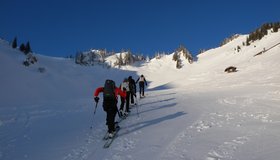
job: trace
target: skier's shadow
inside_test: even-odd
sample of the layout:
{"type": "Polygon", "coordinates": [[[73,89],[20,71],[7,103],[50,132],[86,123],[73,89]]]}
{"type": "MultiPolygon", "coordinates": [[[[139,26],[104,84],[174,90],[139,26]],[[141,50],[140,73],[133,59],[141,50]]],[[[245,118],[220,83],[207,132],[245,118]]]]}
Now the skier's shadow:
{"type": "Polygon", "coordinates": [[[164,94],[153,95],[149,95],[146,97],[144,98],[151,98],[158,97],[167,96],[174,95],[177,93],[162,93],[164,94]]]}
{"type": "Polygon", "coordinates": [[[173,86],[168,83],[152,88],[148,88],[147,91],[153,91],[164,90],[168,90],[173,88],[175,87],[171,87],[173,86]]]}
{"type": "Polygon", "coordinates": [[[171,101],[176,99],[174,98],[168,98],[170,99],[166,99],[152,102],[142,103],[138,106],[145,106],[157,103],[171,101]]]}
{"type": "Polygon", "coordinates": [[[127,129],[132,128],[134,129],[128,130],[126,132],[118,134],[118,136],[122,136],[126,134],[132,133],[143,128],[154,125],[158,124],[164,121],[174,119],[176,118],[184,115],[188,113],[186,113],[181,111],[182,112],[177,112],[172,114],[166,115],[166,116],[151,120],[137,123],[126,127],[127,129]]]}
{"type": "MultiPolygon", "coordinates": [[[[139,112],[138,114],[141,114],[147,112],[154,111],[155,110],[167,108],[171,107],[176,106],[177,103],[170,103],[172,104],[168,104],[160,106],[155,107],[151,107],[151,109],[143,110],[139,112]]],[[[132,115],[134,115],[138,113],[133,113],[132,115]]]]}

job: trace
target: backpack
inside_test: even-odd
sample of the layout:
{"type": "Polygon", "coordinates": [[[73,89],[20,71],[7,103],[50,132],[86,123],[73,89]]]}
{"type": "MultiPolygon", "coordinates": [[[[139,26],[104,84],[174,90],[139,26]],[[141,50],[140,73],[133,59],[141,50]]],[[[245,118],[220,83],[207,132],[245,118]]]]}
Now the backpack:
{"type": "Polygon", "coordinates": [[[121,88],[125,88],[126,91],[130,91],[129,84],[129,82],[123,82],[121,86],[123,87],[121,88]]]}
{"type": "Polygon", "coordinates": [[[135,93],[136,91],[135,82],[132,78],[129,82],[129,89],[131,93],[135,93]]]}
{"type": "Polygon", "coordinates": [[[140,78],[140,82],[144,82],[145,80],[144,76],[141,76],[140,78]]]}
{"type": "Polygon", "coordinates": [[[115,92],[115,82],[112,80],[106,80],[104,86],[103,91],[103,95],[104,101],[116,101],[115,92]]]}

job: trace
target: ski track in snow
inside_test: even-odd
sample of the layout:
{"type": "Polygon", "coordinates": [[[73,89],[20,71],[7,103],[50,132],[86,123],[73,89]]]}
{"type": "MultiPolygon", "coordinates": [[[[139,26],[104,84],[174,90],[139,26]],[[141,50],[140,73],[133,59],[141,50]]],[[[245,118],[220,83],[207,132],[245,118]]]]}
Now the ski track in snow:
{"type": "MultiPolygon", "coordinates": [[[[54,102],[56,103],[45,105],[47,104],[27,105],[23,105],[20,107],[15,107],[11,106],[5,107],[1,107],[0,110],[1,113],[8,113],[1,117],[0,134],[1,139],[0,140],[1,145],[0,148],[1,149],[0,154],[0,158],[10,158],[5,156],[14,152],[16,145],[15,145],[18,141],[27,143],[33,139],[32,135],[33,123],[39,120],[43,120],[47,119],[51,117],[55,117],[60,116],[66,113],[73,113],[82,112],[85,108],[85,104],[80,102],[76,102],[78,103],[73,105],[76,107],[70,107],[66,111],[65,108],[58,109],[62,102],[54,102]],[[18,128],[15,132],[15,128],[18,128]]],[[[29,156],[27,154],[23,156],[26,158],[29,156]]],[[[65,105],[65,102],[62,103],[65,105]]],[[[72,103],[74,102],[69,102],[72,103]]],[[[67,105],[70,106],[72,105],[67,105]]],[[[40,124],[43,125],[45,124],[40,124]]]]}
{"type": "MultiPolygon", "coordinates": [[[[130,154],[136,151],[137,146],[141,144],[141,136],[144,134],[142,130],[154,123],[146,123],[146,120],[141,116],[147,112],[154,112],[160,109],[168,109],[169,106],[164,103],[169,102],[171,106],[175,100],[175,94],[171,93],[160,92],[156,94],[155,93],[151,94],[149,92],[145,94],[147,97],[138,101],[139,117],[137,115],[137,110],[136,105],[132,106],[130,116],[129,116],[119,124],[121,128],[116,138],[109,148],[105,149],[103,147],[105,141],[102,140],[103,136],[105,133],[106,129],[104,124],[95,125],[96,130],[92,130],[87,134],[85,138],[85,142],[80,146],[74,149],[62,159],[64,160],[84,160],[94,158],[102,159],[107,160],[124,160],[141,159],[141,157],[135,157],[130,154]]],[[[148,146],[148,150],[157,153],[161,146],[155,145],[148,146]]],[[[118,116],[115,117],[118,118],[118,116]]]]}
{"type": "MultiPolygon", "coordinates": [[[[116,152],[113,153],[119,153],[117,154],[110,154],[105,157],[110,157],[104,159],[109,160],[126,160],[141,159],[141,157],[135,157],[130,154],[130,153],[137,152],[136,148],[140,145],[142,140],[141,139],[142,135],[145,134],[142,130],[154,123],[146,123],[146,122],[145,118],[141,116],[147,112],[153,112],[158,110],[159,109],[164,109],[170,107],[164,103],[168,102],[172,104],[172,103],[175,99],[175,94],[171,93],[167,93],[163,92],[155,93],[148,92],[147,94],[146,92],[146,98],[145,98],[138,100],[139,117],[137,117],[137,106],[133,106],[131,110],[132,111],[130,116],[125,120],[121,123],[122,128],[119,133],[120,136],[116,139],[114,143],[110,148],[116,152]],[[165,104],[166,105],[161,105],[161,104],[165,104]]],[[[153,145],[145,147],[151,152],[155,152],[156,153],[160,147],[161,146],[154,145],[153,145]]]]}
{"type": "Polygon", "coordinates": [[[69,153],[65,156],[64,156],[63,160],[84,160],[88,159],[88,157],[93,153],[91,152],[96,150],[96,148],[93,148],[95,143],[97,143],[106,142],[102,140],[102,139],[105,133],[105,130],[100,127],[105,125],[101,124],[98,126],[94,126],[97,127],[93,129],[89,129],[88,134],[87,132],[86,137],[83,142],[82,145],[77,148],[71,150],[71,153],[69,153]]]}
{"type": "MultiPolygon", "coordinates": [[[[178,134],[170,144],[165,148],[166,152],[154,157],[156,159],[200,159],[211,160],[234,159],[234,154],[246,144],[260,136],[264,130],[262,125],[252,131],[246,131],[246,126],[251,123],[260,123],[279,124],[280,122],[273,120],[273,117],[279,116],[280,114],[266,110],[259,110],[260,106],[253,106],[259,101],[269,100],[270,101],[280,101],[279,95],[280,93],[277,89],[276,91],[271,91],[261,95],[255,94],[257,95],[238,96],[218,98],[216,101],[217,104],[226,107],[228,109],[214,112],[203,113],[199,119],[178,134]],[[233,136],[229,136],[225,138],[219,143],[215,143],[215,145],[204,148],[205,154],[198,157],[190,157],[188,156],[192,149],[191,149],[196,142],[199,137],[207,136],[213,130],[221,130],[229,128],[236,128],[236,127],[240,128],[241,132],[233,136]]],[[[128,153],[134,152],[141,141],[138,137],[143,134],[142,128],[146,125],[141,123],[133,127],[129,127],[132,123],[144,121],[141,114],[158,109],[159,104],[154,103],[171,102],[175,100],[175,94],[160,92],[161,97],[160,100],[157,96],[151,93],[147,99],[139,100],[138,104],[140,115],[141,116],[137,118],[135,105],[131,110],[132,112],[128,118],[121,122],[122,129],[120,131],[118,136],[110,147],[110,148],[104,150],[102,147],[104,143],[102,139],[106,129],[105,129],[103,124],[98,125],[96,130],[91,130],[86,136],[85,142],[78,148],[74,149],[62,159],[67,160],[84,160],[89,159],[92,157],[108,160],[129,160],[138,159],[140,158],[128,153]],[[102,156],[99,152],[106,154],[102,156]]],[[[149,148],[151,152],[157,152],[160,146],[150,146],[149,148]]]]}
{"type": "MultiPolygon", "coordinates": [[[[63,159],[64,160],[84,160],[89,159],[96,156],[100,158],[101,159],[108,160],[131,159],[131,155],[125,155],[125,158],[123,155],[119,154],[115,154],[111,150],[117,151],[117,152],[121,153],[125,151],[129,151],[135,147],[136,139],[134,138],[128,138],[124,136],[118,136],[123,132],[125,132],[129,130],[126,128],[124,122],[129,123],[131,117],[127,117],[126,119],[122,121],[119,125],[122,126],[116,138],[109,148],[104,149],[103,146],[105,142],[106,141],[102,140],[103,137],[107,130],[106,126],[102,123],[103,124],[94,124],[93,129],[90,130],[86,136],[84,143],[80,146],[74,149],[72,149],[71,153],[67,154],[63,159]],[[101,154],[104,153],[104,155],[101,154]],[[106,158],[109,157],[111,158],[106,158]]],[[[135,135],[136,138],[138,134],[141,134],[141,131],[136,131],[132,134],[135,135]]],[[[116,116],[116,120],[119,118],[117,114],[116,116]]]]}
{"type": "Polygon", "coordinates": [[[280,102],[280,94],[279,90],[271,91],[264,94],[257,95],[226,97],[217,99],[217,104],[227,107],[233,107],[225,111],[215,112],[206,113],[200,117],[198,121],[194,122],[191,126],[189,126],[176,137],[170,144],[167,148],[165,153],[162,154],[160,159],[201,159],[210,160],[235,159],[233,154],[245,144],[250,142],[251,139],[257,139],[257,137],[261,136],[264,131],[265,127],[261,125],[253,130],[251,132],[249,128],[246,132],[246,126],[251,123],[267,124],[280,124],[280,121],[274,121],[272,117],[280,117],[280,112],[276,113],[275,110],[268,110],[269,106],[265,109],[261,108],[264,106],[253,106],[259,101],[275,101],[280,102]],[[188,156],[193,145],[195,145],[195,140],[200,136],[211,133],[211,130],[217,130],[225,128],[236,128],[237,126],[242,131],[241,135],[231,138],[226,138],[227,140],[213,146],[209,147],[207,152],[205,152],[205,156],[200,156],[196,158],[188,156]],[[188,148],[184,148],[185,146],[189,146],[188,148]],[[234,110],[231,112],[227,111],[234,110]]]}

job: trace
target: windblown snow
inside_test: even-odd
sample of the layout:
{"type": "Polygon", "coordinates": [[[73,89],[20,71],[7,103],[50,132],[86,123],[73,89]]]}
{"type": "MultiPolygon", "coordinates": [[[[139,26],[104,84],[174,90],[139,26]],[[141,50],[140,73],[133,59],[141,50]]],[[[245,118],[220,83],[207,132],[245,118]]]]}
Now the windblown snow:
{"type": "Polygon", "coordinates": [[[126,160],[229,160],[254,160],[259,159],[274,160],[280,158],[280,54],[280,32],[270,33],[262,39],[253,43],[249,46],[242,45],[247,35],[240,36],[222,47],[209,50],[198,56],[198,60],[192,64],[185,62],[182,69],[176,69],[176,64],[172,59],[172,55],[167,55],[159,59],[152,59],[151,61],[118,69],[99,66],[88,67],[77,65],[69,59],[49,57],[38,55],[38,63],[27,67],[22,66],[24,55],[15,49],[11,48],[4,40],[0,42],[0,145],[0,159],[7,160],[126,160]],[[102,86],[106,79],[113,79],[119,85],[125,77],[131,76],[136,80],[141,74],[145,75],[148,82],[145,99],[137,99],[138,105],[132,106],[131,113],[128,118],[120,123],[121,128],[116,139],[108,149],[103,148],[104,143],[102,139],[107,129],[105,123],[105,113],[102,108],[102,96],[95,115],[93,114],[95,103],[93,99],[93,92],[97,87],[102,86]],[[237,72],[225,74],[224,70],[230,66],[237,66],[237,72]],[[45,68],[45,73],[38,72],[38,68],[45,68]],[[241,46],[239,53],[235,48],[241,46]]]}

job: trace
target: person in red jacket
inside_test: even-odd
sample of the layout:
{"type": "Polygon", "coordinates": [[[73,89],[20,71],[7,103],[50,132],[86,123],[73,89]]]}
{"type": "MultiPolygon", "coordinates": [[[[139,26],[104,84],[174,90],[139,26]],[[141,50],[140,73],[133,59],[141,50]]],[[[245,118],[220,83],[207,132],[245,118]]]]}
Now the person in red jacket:
{"type": "Polygon", "coordinates": [[[98,103],[99,99],[98,95],[99,95],[100,92],[103,92],[103,108],[104,110],[107,114],[106,119],[106,123],[108,126],[109,138],[113,137],[115,133],[115,117],[118,109],[117,106],[117,101],[118,97],[116,96],[120,95],[120,96],[125,98],[126,97],[126,93],[124,92],[119,88],[115,86],[115,82],[112,80],[106,80],[104,87],[100,87],[95,90],[94,97],[95,102],[98,103]]]}

